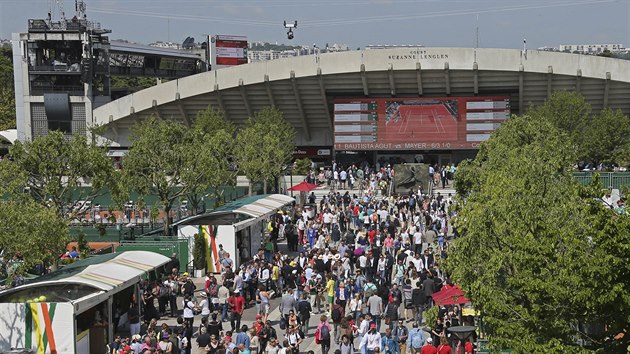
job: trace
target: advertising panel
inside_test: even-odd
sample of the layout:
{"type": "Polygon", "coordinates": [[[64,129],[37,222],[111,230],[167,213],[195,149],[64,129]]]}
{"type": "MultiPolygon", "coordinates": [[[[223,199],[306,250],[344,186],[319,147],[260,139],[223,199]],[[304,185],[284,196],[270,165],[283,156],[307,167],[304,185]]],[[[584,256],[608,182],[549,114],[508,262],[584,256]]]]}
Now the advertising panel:
{"type": "Polygon", "coordinates": [[[356,99],[337,99],[334,103],[334,142],[336,150],[431,150],[476,149],[482,141],[487,140],[493,131],[510,117],[510,102],[508,96],[492,96],[490,97],[453,97],[394,99],[381,98],[373,99],[362,98],[356,99]]]}
{"type": "Polygon", "coordinates": [[[210,51],[210,63],[214,69],[226,66],[240,65],[248,63],[247,54],[248,42],[246,36],[222,35],[213,35],[209,37],[210,51]]]}

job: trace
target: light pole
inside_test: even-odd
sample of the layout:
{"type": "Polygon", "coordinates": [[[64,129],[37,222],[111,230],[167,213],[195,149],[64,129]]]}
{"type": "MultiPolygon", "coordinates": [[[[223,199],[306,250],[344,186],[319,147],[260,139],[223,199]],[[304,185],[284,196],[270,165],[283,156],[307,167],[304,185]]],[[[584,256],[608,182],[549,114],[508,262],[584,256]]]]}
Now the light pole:
{"type": "MultiPolygon", "coordinates": [[[[476,330],[476,326],[455,326],[447,329],[447,331],[454,335],[456,337],[457,337],[460,342],[460,346],[465,353],[465,340],[469,338],[475,331],[476,330]]],[[[473,351],[474,353],[474,348],[473,351]]]]}

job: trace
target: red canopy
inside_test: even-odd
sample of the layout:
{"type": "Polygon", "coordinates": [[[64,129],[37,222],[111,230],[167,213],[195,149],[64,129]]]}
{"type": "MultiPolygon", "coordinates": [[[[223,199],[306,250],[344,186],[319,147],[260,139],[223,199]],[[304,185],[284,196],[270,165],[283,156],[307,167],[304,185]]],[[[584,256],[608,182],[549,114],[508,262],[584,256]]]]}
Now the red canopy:
{"type": "Polygon", "coordinates": [[[456,285],[449,288],[433,294],[432,297],[434,301],[435,305],[441,306],[444,305],[462,304],[470,302],[470,300],[466,298],[464,292],[456,285]]]}
{"type": "Polygon", "coordinates": [[[302,191],[307,192],[315,189],[318,188],[318,185],[309,183],[307,182],[302,182],[290,188],[287,189],[290,191],[302,191]]]}

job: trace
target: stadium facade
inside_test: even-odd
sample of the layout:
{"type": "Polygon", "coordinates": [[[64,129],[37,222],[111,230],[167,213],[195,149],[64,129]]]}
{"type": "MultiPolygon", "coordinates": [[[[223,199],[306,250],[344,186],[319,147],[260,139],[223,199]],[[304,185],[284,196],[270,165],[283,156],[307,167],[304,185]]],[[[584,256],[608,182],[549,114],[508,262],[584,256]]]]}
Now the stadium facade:
{"type": "Polygon", "coordinates": [[[106,137],[111,140],[113,148],[126,149],[129,145],[129,132],[132,125],[151,116],[166,120],[176,120],[191,126],[198,111],[210,105],[222,109],[231,121],[241,125],[257,111],[267,106],[276,106],[296,129],[296,156],[306,156],[326,162],[346,154],[362,155],[371,160],[398,158],[408,161],[419,154],[439,163],[455,162],[474,155],[481,141],[485,140],[511,114],[523,114],[531,104],[540,104],[556,90],[577,91],[584,96],[595,112],[608,107],[630,114],[630,61],[601,57],[557,52],[498,49],[405,47],[333,53],[289,58],[225,68],[176,79],[121,98],[94,109],[91,124],[107,126],[106,137]]]}

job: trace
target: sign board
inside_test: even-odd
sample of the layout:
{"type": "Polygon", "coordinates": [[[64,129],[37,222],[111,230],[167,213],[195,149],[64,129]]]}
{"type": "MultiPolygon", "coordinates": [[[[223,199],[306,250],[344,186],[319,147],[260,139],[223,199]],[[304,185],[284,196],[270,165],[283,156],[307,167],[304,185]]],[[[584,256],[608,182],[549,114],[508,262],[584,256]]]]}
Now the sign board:
{"type": "Polygon", "coordinates": [[[223,67],[245,64],[248,62],[247,54],[248,46],[248,42],[247,37],[243,36],[227,35],[211,35],[208,40],[209,44],[209,61],[212,70],[223,67]]]}
{"type": "Polygon", "coordinates": [[[510,101],[508,96],[493,96],[491,97],[450,97],[397,99],[379,98],[338,99],[334,101],[334,142],[336,150],[433,150],[476,149],[484,141],[506,120],[510,117],[510,101]]]}

